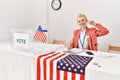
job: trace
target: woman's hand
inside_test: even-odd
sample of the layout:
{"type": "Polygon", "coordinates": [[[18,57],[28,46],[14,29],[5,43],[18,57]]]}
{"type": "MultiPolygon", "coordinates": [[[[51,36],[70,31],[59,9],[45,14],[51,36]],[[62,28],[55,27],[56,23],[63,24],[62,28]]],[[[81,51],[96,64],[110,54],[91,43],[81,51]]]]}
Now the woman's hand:
{"type": "Polygon", "coordinates": [[[89,20],[88,23],[93,26],[96,26],[97,23],[92,20],[89,20]]]}

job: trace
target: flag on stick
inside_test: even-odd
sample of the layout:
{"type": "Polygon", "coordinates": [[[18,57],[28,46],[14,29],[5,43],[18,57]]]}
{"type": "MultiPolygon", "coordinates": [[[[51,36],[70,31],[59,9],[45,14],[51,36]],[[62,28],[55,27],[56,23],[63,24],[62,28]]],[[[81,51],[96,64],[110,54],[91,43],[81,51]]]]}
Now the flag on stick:
{"type": "Polygon", "coordinates": [[[40,41],[41,42],[45,42],[47,37],[45,33],[46,31],[47,33],[47,30],[43,30],[41,26],[39,24],[39,26],[34,36],[34,39],[40,41]]]}

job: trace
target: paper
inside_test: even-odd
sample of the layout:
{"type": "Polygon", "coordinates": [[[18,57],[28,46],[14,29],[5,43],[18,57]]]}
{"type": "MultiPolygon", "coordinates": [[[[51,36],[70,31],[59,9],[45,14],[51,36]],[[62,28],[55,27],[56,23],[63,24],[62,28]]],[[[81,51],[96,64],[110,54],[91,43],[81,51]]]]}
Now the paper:
{"type": "Polygon", "coordinates": [[[72,50],[71,48],[71,52],[72,54],[76,54],[86,51],[83,49],[73,48],[72,50]]]}

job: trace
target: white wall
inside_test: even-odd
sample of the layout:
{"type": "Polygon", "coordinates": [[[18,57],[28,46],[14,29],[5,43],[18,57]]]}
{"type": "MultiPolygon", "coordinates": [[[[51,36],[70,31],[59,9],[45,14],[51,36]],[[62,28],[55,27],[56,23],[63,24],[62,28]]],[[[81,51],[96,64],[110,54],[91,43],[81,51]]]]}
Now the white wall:
{"type": "Polygon", "coordinates": [[[45,22],[47,21],[46,18],[47,20],[46,15],[46,0],[41,0],[43,1],[39,0],[0,0],[0,32],[1,32],[0,36],[0,40],[10,39],[10,32],[11,28],[37,28],[37,26],[41,24],[41,25],[45,25],[46,24],[45,22]]]}
{"type": "MultiPolygon", "coordinates": [[[[56,11],[52,10],[51,6],[49,5],[49,36],[50,36],[49,39],[50,40],[52,41],[54,38],[59,39],[67,40],[71,40],[73,35],[73,30],[74,30],[79,27],[78,26],[76,22],[76,15],[77,17],[78,13],[82,13],[86,14],[89,20],[93,20],[99,23],[100,23],[105,26],[110,30],[110,33],[108,35],[98,38],[99,48],[99,50],[104,51],[108,50],[107,49],[107,45],[110,44],[119,45],[120,47],[120,39],[119,35],[120,25],[120,15],[119,4],[120,4],[119,0],[87,0],[61,0],[62,2],[62,8],[58,11],[56,11]]],[[[50,0],[51,3],[52,0],[50,0]]]]}
{"type": "Polygon", "coordinates": [[[0,0],[0,32],[1,32],[0,36],[0,40],[10,39],[10,32],[11,28],[35,28],[40,24],[44,27],[48,28],[49,30],[49,40],[51,43],[54,38],[59,39],[67,40],[71,40],[73,35],[73,30],[79,27],[78,26],[76,23],[76,17],[78,13],[85,13],[90,20],[94,20],[97,22],[102,24],[107,27],[110,31],[110,32],[108,35],[98,38],[99,48],[99,50],[106,51],[107,47],[107,45],[111,43],[112,44],[119,45],[120,47],[120,39],[119,35],[120,25],[120,15],[119,4],[120,4],[119,0],[93,0],[95,1],[87,0],[61,0],[62,2],[62,8],[58,11],[56,11],[52,10],[51,5],[52,4],[50,4],[52,0],[0,0]]]}

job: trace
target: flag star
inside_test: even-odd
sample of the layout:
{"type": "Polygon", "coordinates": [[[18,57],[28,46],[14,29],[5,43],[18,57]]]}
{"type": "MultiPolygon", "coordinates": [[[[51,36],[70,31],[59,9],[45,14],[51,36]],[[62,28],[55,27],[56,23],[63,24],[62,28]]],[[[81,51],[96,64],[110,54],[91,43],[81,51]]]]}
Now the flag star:
{"type": "Polygon", "coordinates": [[[62,68],[65,69],[65,66],[62,68]]]}
{"type": "Polygon", "coordinates": [[[70,66],[68,69],[69,70],[71,70],[70,66]]]}
{"type": "Polygon", "coordinates": [[[61,67],[63,64],[64,63],[60,63],[61,67]]]}
{"type": "Polygon", "coordinates": [[[83,66],[85,65],[81,64],[82,67],[85,67],[83,66]]]}
{"type": "Polygon", "coordinates": [[[83,72],[83,70],[80,70],[80,72],[83,72]]]}
{"type": "Polygon", "coordinates": [[[74,71],[76,72],[77,70],[75,67],[74,71]]]}
{"type": "Polygon", "coordinates": [[[60,66],[57,67],[60,68],[60,66]]]}
{"type": "Polygon", "coordinates": [[[77,66],[77,68],[80,68],[80,66],[77,66]]]}
{"type": "Polygon", "coordinates": [[[71,65],[72,69],[74,66],[75,65],[71,65]]]}
{"type": "Polygon", "coordinates": [[[82,64],[87,64],[85,62],[82,64]]]}
{"type": "Polygon", "coordinates": [[[68,66],[68,64],[65,65],[68,66]]]}

